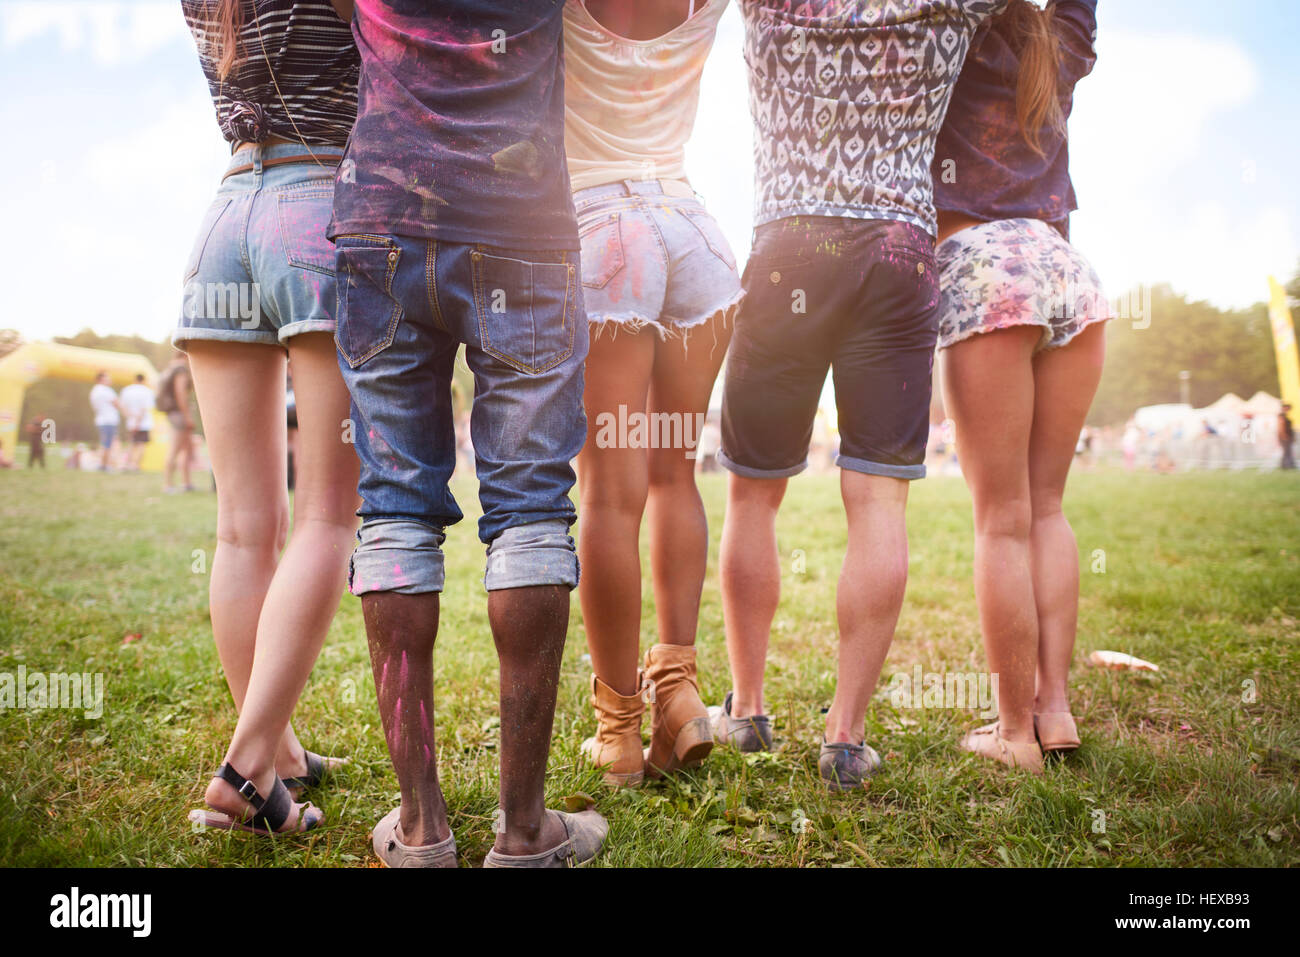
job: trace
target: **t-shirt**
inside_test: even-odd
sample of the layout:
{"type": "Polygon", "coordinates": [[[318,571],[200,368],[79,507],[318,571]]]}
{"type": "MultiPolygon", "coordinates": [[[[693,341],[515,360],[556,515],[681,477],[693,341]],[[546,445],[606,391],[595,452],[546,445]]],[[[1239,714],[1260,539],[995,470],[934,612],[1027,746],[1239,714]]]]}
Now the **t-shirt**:
{"type": "Polygon", "coordinates": [[[229,141],[257,142],[272,134],[297,142],[342,147],[346,141],[356,114],[356,91],[359,61],[350,30],[328,1],[264,0],[244,1],[245,16],[238,40],[239,56],[226,78],[220,78],[214,40],[218,33],[210,20],[218,5],[214,0],[182,0],[182,10],[196,45],[223,136],[229,141]]]}
{"type": "Polygon", "coordinates": [[[564,155],[563,0],[445,0],[434,5],[420,0],[357,0],[354,33],[361,58],[357,123],[336,177],[334,214],[329,237],[350,233],[393,234],[531,250],[575,250],[580,248],[564,155]]]}
{"type": "MultiPolygon", "coordinates": [[[[1038,131],[1042,157],[1025,141],[1017,119],[1017,87],[1020,63],[1018,44],[1007,23],[999,18],[978,32],[953,95],[951,110],[939,136],[933,168],[937,208],[957,212],[979,220],[1030,218],[1048,222],[1068,237],[1068,216],[1078,205],[1069,173],[1067,136],[1046,126],[1038,131]]],[[[1051,7],[1052,25],[1059,43],[1058,98],[1065,117],[1071,113],[1075,85],[1094,68],[1097,0],[1059,0],[1051,7]]]]}
{"type": "Polygon", "coordinates": [[[122,390],[119,400],[126,418],[126,427],[132,431],[150,431],[152,427],[152,415],[155,405],[154,391],[142,383],[133,383],[122,390]]]}
{"type": "Polygon", "coordinates": [[[91,388],[89,399],[94,415],[94,425],[99,426],[116,426],[120,424],[120,415],[116,407],[117,394],[109,385],[98,383],[91,388]]]}
{"type": "Polygon", "coordinates": [[[974,33],[982,22],[1008,5],[1005,0],[741,0],[746,27],[745,55],[750,77],[750,106],[755,124],[756,225],[798,214],[904,221],[937,233],[930,169],[936,136],[974,33]]]}

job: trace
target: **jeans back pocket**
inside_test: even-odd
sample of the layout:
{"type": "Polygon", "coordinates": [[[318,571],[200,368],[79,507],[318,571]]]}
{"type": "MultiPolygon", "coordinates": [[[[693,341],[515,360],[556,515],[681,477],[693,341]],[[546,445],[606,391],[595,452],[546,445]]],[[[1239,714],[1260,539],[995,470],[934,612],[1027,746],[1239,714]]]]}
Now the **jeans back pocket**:
{"type": "Polygon", "coordinates": [[[225,211],[230,204],[231,200],[225,197],[219,197],[210,205],[203,218],[188,261],[183,278],[183,283],[189,283],[197,274],[200,268],[204,252],[210,237],[225,211]]]}
{"type": "Polygon", "coordinates": [[[581,259],[583,266],[583,285],[588,288],[597,289],[603,288],[624,266],[625,258],[620,229],[620,213],[615,213],[580,229],[581,259]]]}
{"type": "Polygon", "coordinates": [[[332,215],[333,195],[332,181],[322,187],[315,184],[296,189],[284,189],[277,197],[277,221],[288,265],[333,275],[335,270],[335,248],[327,237],[327,228],[332,215]]]}
{"type": "Polygon", "coordinates": [[[392,296],[392,286],[401,251],[396,242],[389,238],[339,236],[336,243],[337,287],[337,322],[335,336],[337,348],[351,368],[356,368],[392,344],[402,313],[401,304],[392,296]]]}
{"type": "Polygon", "coordinates": [[[541,262],[475,249],[471,254],[474,302],[483,351],[527,374],[539,374],[554,367],[573,355],[575,330],[576,266],[568,262],[541,262]]]}

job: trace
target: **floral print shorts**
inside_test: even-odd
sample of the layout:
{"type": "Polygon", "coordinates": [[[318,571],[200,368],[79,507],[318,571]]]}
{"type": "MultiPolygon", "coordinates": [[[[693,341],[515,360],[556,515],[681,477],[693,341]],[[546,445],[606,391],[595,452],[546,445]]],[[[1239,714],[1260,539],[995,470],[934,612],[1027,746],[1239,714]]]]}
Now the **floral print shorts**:
{"type": "Polygon", "coordinates": [[[1085,258],[1054,227],[1035,219],[1012,219],[979,224],[955,233],[937,246],[936,258],[940,273],[939,348],[945,348],[977,334],[1021,325],[1042,326],[1042,337],[1036,351],[1064,346],[1091,324],[1112,318],[1098,275],[1085,258]]]}

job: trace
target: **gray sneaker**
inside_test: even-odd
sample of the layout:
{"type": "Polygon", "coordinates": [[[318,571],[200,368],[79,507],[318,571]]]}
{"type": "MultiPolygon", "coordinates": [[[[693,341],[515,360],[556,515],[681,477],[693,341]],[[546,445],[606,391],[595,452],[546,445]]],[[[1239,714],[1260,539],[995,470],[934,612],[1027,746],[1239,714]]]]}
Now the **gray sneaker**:
{"type": "Polygon", "coordinates": [[[851,790],[861,786],[864,780],[875,774],[884,763],[880,755],[863,742],[857,745],[842,742],[830,743],[823,740],[820,751],[819,762],[820,775],[828,789],[836,791],[851,790]]]}
{"type": "Polygon", "coordinates": [[[755,715],[739,718],[732,718],[731,713],[734,691],[728,691],[721,706],[711,706],[707,709],[711,728],[715,742],[729,744],[742,752],[770,751],[772,747],[772,735],[769,717],[765,715],[755,715]]]}
{"type": "Polygon", "coordinates": [[[586,810],[575,814],[547,809],[549,813],[556,815],[562,820],[567,834],[566,841],[546,851],[530,855],[504,855],[492,850],[488,852],[482,866],[486,868],[558,868],[579,866],[593,859],[602,847],[608,832],[608,823],[596,810],[586,810]]]}
{"type": "Polygon", "coordinates": [[[457,867],[457,853],[454,834],[438,844],[423,846],[411,846],[403,844],[397,837],[400,813],[400,806],[388,813],[373,829],[372,847],[377,857],[390,868],[430,868],[457,867]]]}

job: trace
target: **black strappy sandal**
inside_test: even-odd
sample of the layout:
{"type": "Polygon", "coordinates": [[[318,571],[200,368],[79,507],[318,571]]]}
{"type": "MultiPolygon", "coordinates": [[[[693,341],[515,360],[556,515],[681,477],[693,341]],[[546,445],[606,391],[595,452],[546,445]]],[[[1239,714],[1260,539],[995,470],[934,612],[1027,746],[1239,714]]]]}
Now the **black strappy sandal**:
{"type": "Polygon", "coordinates": [[[347,759],[326,758],[307,750],[305,753],[307,772],[304,776],[282,778],[284,785],[292,792],[300,794],[308,789],[320,786],[324,781],[326,776],[347,763],[347,759]],[[328,762],[332,760],[339,762],[332,767],[328,762]]]}
{"type": "Polygon", "coordinates": [[[189,820],[215,829],[244,831],[264,836],[299,833],[312,830],[322,822],[321,812],[310,803],[305,804],[300,814],[297,828],[283,832],[279,831],[293,810],[293,802],[284,781],[277,777],[270,796],[263,797],[252,782],[242,776],[227,763],[223,763],[214,776],[227,782],[251,805],[256,813],[239,821],[224,812],[201,809],[190,812],[189,820]]]}

